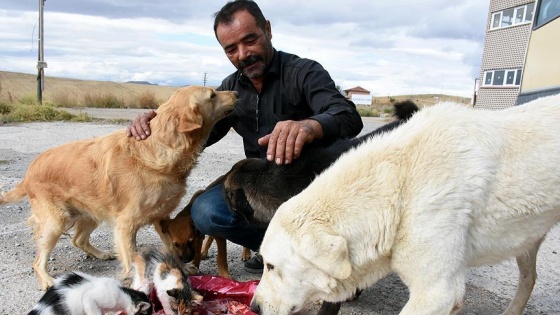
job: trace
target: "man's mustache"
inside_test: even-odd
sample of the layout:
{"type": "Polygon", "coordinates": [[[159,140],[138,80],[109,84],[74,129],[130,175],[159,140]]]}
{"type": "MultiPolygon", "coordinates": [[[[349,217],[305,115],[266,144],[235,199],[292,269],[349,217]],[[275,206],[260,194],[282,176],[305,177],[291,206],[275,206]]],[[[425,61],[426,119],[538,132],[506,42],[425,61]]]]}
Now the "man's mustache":
{"type": "Polygon", "coordinates": [[[241,60],[239,62],[239,68],[242,69],[243,69],[250,66],[259,61],[263,61],[264,60],[261,56],[257,55],[252,55],[246,58],[247,59],[241,60]]]}

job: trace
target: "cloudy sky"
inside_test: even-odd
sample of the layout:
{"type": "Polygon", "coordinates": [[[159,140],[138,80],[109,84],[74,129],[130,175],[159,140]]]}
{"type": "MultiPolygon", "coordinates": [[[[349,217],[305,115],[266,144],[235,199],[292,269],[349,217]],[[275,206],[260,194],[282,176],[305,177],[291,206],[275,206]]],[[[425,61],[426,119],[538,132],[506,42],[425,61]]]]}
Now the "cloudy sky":
{"type": "MultiPolygon", "coordinates": [[[[350,0],[344,1],[320,0],[259,0],[259,4],[266,18],[271,21],[274,48],[319,61],[342,89],[360,86],[371,91],[374,96],[432,93],[471,96],[480,68],[486,22],[489,4],[488,0],[350,0]]],[[[202,85],[206,74],[207,85],[218,85],[223,78],[235,70],[224,54],[213,34],[213,14],[227,1],[193,0],[176,1],[162,0],[90,0],[86,1],[46,0],[44,8],[44,46],[47,76],[110,81],[147,81],[162,85],[180,86],[190,84],[202,85]]],[[[23,0],[1,0],[0,8],[0,70],[27,73],[37,73],[39,1],[23,0]]]]}

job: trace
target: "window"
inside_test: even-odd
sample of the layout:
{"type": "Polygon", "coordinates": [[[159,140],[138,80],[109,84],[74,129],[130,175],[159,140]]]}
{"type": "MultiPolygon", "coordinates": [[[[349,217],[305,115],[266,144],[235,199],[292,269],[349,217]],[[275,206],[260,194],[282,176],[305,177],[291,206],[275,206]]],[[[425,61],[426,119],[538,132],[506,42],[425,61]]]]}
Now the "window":
{"type": "Polygon", "coordinates": [[[484,85],[492,85],[492,80],[493,72],[491,71],[489,71],[485,73],[484,85]]]}
{"type": "Polygon", "coordinates": [[[500,27],[501,18],[502,12],[496,12],[498,13],[494,13],[492,17],[492,28],[496,28],[500,27]]]}
{"type": "Polygon", "coordinates": [[[508,9],[503,11],[502,16],[501,23],[501,27],[504,27],[513,25],[513,17],[514,9],[512,8],[513,9],[508,9]]]}
{"type": "Polygon", "coordinates": [[[516,10],[515,23],[516,24],[522,23],[524,20],[525,10],[526,8],[524,7],[522,7],[516,10]]]}
{"type": "Polygon", "coordinates": [[[534,3],[530,3],[532,4],[527,5],[526,15],[525,20],[530,22],[531,21],[533,20],[534,10],[534,3]]]}
{"type": "Polygon", "coordinates": [[[492,85],[503,85],[504,73],[506,71],[502,70],[496,70],[498,71],[494,71],[494,77],[492,83],[492,85]]]}
{"type": "Polygon", "coordinates": [[[556,18],[560,16],[560,0],[542,0],[539,5],[537,18],[535,23],[537,27],[541,26],[556,18]]]}
{"type": "Polygon", "coordinates": [[[484,76],[484,86],[519,86],[521,79],[521,73],[522,73],[521,69],[506,69],[502,70],[495,70],[485,71],[484,76]]]}
{"type": "MultiPolygon", "coordinates": [[[[491,29],[502,28],[525,23],[529,23],[532,21],[534,8],[534,3],[525,5],[511,8],[501,11],[496,12],[492,14],[491,29]]],[[[560,2],[560,0],[548,0],[551,1],[555,1],[560,2]]]]}
{"type": "Polygon", "coordinates": [[[515,80],[516,72],[515,70],[508,70],[506,76],[506,85],[513,85],[515,80]]]}

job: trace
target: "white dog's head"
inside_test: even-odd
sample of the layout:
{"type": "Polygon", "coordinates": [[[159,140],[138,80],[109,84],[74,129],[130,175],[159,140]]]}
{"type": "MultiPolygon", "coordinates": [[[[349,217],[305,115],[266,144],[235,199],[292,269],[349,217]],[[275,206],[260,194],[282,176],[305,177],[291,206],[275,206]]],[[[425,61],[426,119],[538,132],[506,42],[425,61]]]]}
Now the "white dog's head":
{"type": "Polygon", "coordinates": [[[301,310],[308,301],[314,301],[338,294],[335,289],[339,281],[350,277],[352,271],[347,244],[345,239],[329,230],[328,226],[310,218],[298,218],[298,214],[302,213],[292,198],[280,207],[271,222],[264,237],[260,250],[264,260],[264,271],[260,282],[257,288],[251,304],[251,309],[263,315],[287,315],[301,310]]]}

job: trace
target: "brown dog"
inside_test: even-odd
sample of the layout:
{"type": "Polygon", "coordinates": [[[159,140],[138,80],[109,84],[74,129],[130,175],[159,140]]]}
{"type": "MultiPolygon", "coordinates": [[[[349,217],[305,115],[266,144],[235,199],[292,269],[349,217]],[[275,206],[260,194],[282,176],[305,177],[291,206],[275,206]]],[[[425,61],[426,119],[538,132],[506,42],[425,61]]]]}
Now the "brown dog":
{"type": "MultiPolygon", "coordinates": [[[[209,249],[214,241],[216,241],[217,249],[218,250],[217,254],[218,274],[223,277],[231,279],[231,275],[229,271],[227,260],[227,244],[226,239],[218,237],[206,236],[204,239],[203,246],[202,244],[201,259],[207,258],[209,249]]],[[[246,261],[250,259],[252,255],[249,248],[243,247],[241,255],[241,260],[246,261]]]]}
{"type": "MultiPolygon", "coordinates": [[[[194,226],[191,215],[191,208],[194,201],[199,195],[223,182],[225,176],[221,176],[205,188],[194,193],[189,202],[173,219],[164,219],[159,222],[161,231],[169,239],[173,245],[174,253],[186,262],[191,261],[193,265],[199,268],[201,260],[207,257],[208,251],[215,239],[218,251],[216,256],[217,262],[218,274],[223,277],[230,279],[232,278],[228,268],[227,255],[227,242],[224,238],[208,236],[204,237],[194,226]]],[[[240,258],[244,261],[251,259],[251,251],[244,247],[240,258]]]]}
{"type": "MultiPolygon", "coordinates": [[[[236,101],[236,92],[219,92],[210,88],[191,86],[177,90],[167,102],[159,107],[158,114],[151,122],[152,136],[142,141],[127,137],[123,131],[118,131],[103,137],[72,142],[48,150],[37,157],[31,164],[24,179],[12,191],[1,193],[0,204],[19,201],[27,195],[33,208],[29,221],[35,228],[34,234],[38,253],[34,263],[34,269],[43,290],[52,285],[53,280],[47,271],[47,263],[51,252],[62,233],[73,227],[75,231],[72,240],[73,244],[90,255],[103,259],[112,259],[115,255],[100,250],[89,244],[90,233],[104,220],[114,223],[115,249],[123,267],[123,274],[127,274],[131,267],[131,256],[136,250],[136,234],[140,227],[157,222],[168,217],[178,204],[185,193],[186,180],[214,124],[232,110],[236,101]]],[[[166,234],[162,234],[156,223],[156,227],[166,247],[172,247],[172,243],[166,234]]]]}

